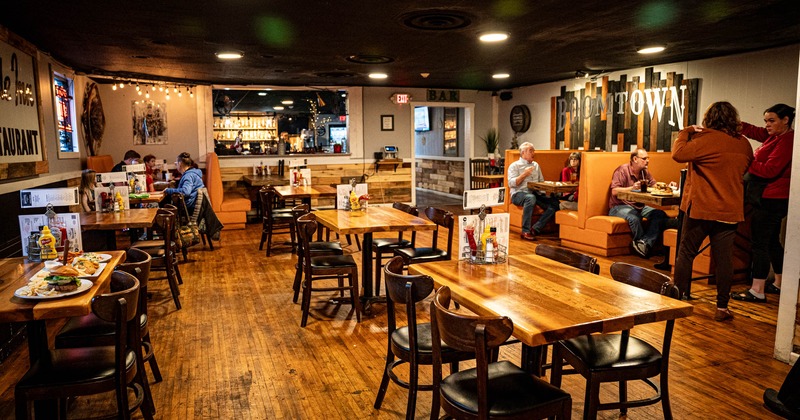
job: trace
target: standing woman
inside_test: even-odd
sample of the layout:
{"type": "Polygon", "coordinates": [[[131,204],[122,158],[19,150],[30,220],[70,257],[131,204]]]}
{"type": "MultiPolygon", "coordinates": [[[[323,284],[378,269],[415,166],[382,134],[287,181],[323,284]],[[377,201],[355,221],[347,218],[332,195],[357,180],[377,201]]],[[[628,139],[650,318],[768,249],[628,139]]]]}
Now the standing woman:
{"type": "Polygon", "coordinates": [[[749,141],[739,133],[741,126],[737,110],[728,102],[716,102],[709,106],[703,120],[703,128],[694,125],[687,127],[679,133],[672,148],[672,156],[675,161],[688,164],[688,173],[685,181],[681,209],[685,214],[681,231],[681,239],[676,260],[674,278],[679,290],[685,294],[691,279],[693,262],[705,237],[709,237],[716,270],[717,295],[714,319],[719,322],[734,318],[728,308],[733,271],[733,249],[738,223],[744,220],[743,202],[744,190],[742,178],[753,159],[753,152],[749,141]]]}
{"type": "Polygon", "coordinates": [[[766,293],[780,293],[784,250],[780,242],[780,232],[782,219],[787,216],[794,132],[791,127],[795,116],[795,109],[785,104],[777,104],[764,111],[765,128],[761,128],[743,122],[743,135],[763,143],[755,152],[755,158],[748,170],[750,174],[767,179],[768,183],[761,196],[761,205],[755,207],[751,222],[752,250],[753,255],[752,268],[753,283],[749,290],[732,294],[733,299],[751,302],[766,302],[766,293]],[[767,287],[766,280],[771,266],[775,274],[775,282],[767,287]]]}
{"type": "Polygon", "coordinates": [[[193,212],[199,188],[204,188],[202,173],[199,169],[195,168],[193,160],[184,152],[177,158],[175,163],[177,170],[181,175],[177,188],[168,188],[164,190],[165,200],[174,193],[181,193],[184,197],[185,202],[189,215],[193,212]]]}
{"type": "MultiPolygon", "coordinates": [[[[573,152],[569,156],[565,165],[561,173],[561,182],[576,183],[579,181],[580,172],[581,154],[577,152],[573,152]]],[[[560,209],[577,210],[578,188],[573,193],[565,193],[561,198],[560,209]]]]}

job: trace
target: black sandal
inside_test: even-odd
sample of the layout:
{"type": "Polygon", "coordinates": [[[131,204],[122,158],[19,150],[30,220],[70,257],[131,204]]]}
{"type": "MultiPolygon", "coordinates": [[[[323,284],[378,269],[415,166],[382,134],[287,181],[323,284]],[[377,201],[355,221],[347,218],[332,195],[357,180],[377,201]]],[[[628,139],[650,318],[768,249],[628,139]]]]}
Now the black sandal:
{"type": "Polygon", "coordinates": [[[765,287],[765,293],[772,294],[780,294],[781,290],[782,289],[776,286],[772,283],[768,283],[765,287]]]}
{"type": "Polygon", "coordinates": [[[762,298],[759,298],[751,293],[749,289],[745,291],[736,293],[735,292],[731,294],[731,299],[742,301],[756,303],[766,303],[767,301],[766,297],[762,298]]]}

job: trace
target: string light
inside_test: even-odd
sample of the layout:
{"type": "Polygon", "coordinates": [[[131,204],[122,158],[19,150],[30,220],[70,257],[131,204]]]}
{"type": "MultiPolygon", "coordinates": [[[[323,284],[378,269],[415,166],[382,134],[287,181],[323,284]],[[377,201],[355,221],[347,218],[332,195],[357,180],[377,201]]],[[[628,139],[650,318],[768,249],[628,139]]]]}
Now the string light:
{"type": "Polygon", "coordinates": [[[122,89],[125,87],[124,83],[122,82],[119,83],[119,88],[122,89]]]}
{"type": "MultiPolygon", "coordinates": [[[[138,95],[149,99],[150,92],[164,92],[166,100],[171,99],[171,96],[176,95],[181,99],[185,92],[189,97],[194,98],[194,85],[189,84],[177,83],[139,79],[121,79],[117,77],[95,76],[91,77],[105,77],[111,80],[111,88],[113,92],[124,88],[127,83],[128,87],[134,88],[138,95]]],[[[5,92],[5,95],[0,95],[0,100],[6,99],[13,96],[5,92]]]]}
{"type": "Polygon", "coordinates": [[[112,85],[112,90],[115,91],[117,90],[117,85],[115,84],[112,85]]]}

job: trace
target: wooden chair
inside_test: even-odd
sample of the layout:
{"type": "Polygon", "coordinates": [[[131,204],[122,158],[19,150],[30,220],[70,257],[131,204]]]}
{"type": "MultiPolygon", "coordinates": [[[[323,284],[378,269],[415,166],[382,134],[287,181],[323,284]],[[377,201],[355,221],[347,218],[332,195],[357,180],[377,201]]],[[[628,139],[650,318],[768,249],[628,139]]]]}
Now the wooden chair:
{"type": "MultiPolygon", "coordinates": [[[[384,253],[388,253],[396,249],[414,247],[416,243],[416,232],[412,231],[411,236],[411,240],[404,239],[403,232],[398,232],[397,238],[377,238],[372,241],[373,247],[373,251],[375,255],[375,272],[374,295],[380,295],[381,285],[381,270],[384,258],[392,258],[392,253],[384,257],[384,253]]],[[[403,211],[414,216],[418,216],[419,214],[417,207],[398,202],[394,202],[393,208],[403,211]]]]}
{"type": "MultiPolygon", "coordinates": [[[[415,304],[427,298],[434,289],[433,279],[428,276],[402,275],[404,261],[399,257],[394,257],[384,266],[386,283],[388,330],[388,345],[385,366],[379,390],[374,405],[376,409],[380,408],[389,384],[390,379],[401,387],[409,390],[408,397],[406,419],[415,419],[415,412],[417,392],[433,390],[433,385],[419,385],[418,378],[419,365],[432,365],[431,323],[417,323],[415,304]],[[392,369],[404,363],[409,363],[409,382],[402,381],[392,369]],[[407,326],[397,327],[396,304],[405,305],[407,326]]],[[[446,345],[442,347],[442,363],[450,363],[450,372],[458,372],[458,361],[474,359],[474,352],[458,352],[446,345]]],[[[432,407],[432,412],[439,413],[439,405],[432,407]]]]}
{"type": "Polygon", "coordinates": [[[478,159],[470,159],[469,165],[470,167],[470,189],[474,190],[479,189],[489,188],[490,184],[486,182],[472,180],[473,176],[478,175],[489,175],[490,161],[487,159],[476,158],[478,159]]]}
{"type": "MultiPolygon", "coordinates": [[[[587,380],[585,395],[584,419],[595,419],[599,410],[619,409],[624,416],[629,407],[638,407],[661,402],[665,419],[672,419],[668,389],[668,366],[671,341],[675,320],[667,320],[661,351],[643,340],[630,336],[630,331],[626,330],[619,334],[595,334],[562,341],[554,345],[553,365],[551,383],[556,386],[561,385],[563,359],[587,380]],[[633,380],[642,380],[655,391],[656,395],[633,401],[627,401],[627,382],[633,380]],[[619,382],[620,401],[609,403],[601,403],[599,399],[600,385],[604,382],[619,382]],[[660,374],[660,387],[650,379],[660,374]]],[[[677,299],[680,299],[680,292],[668,276],[656,271],[624,263],[616,262],[610,268],[612,277],[617,281],[677,299]]]]}
{"type": "Polygon", "coordinates": [[[150,255],[152,259],[151,270],[165,271],[173,299],[177,309],[181,309],[179,284],[183,284],[178,265],[177,255],[179,251],[177,245],[173,239],[177,232],[176,227],[176,221],[177,217],[174,211],[168,208],[162,208],[158,210],[154,224],[154,229],[161,235],[161,240],[145,241],[138,241],[131,246],[142,250],[150,255]]]}
{"type": "Polygon", "coordinates": [[[294,252],[295,236],[295,223],[290,209],[277,209],[277,194],[272,186],[266,186],[259,191],[262,208],[262,234],[258,250],[262,250],[265,242],[267,243],[266,254],[267,257],[271,256],[272,240],[273,234],[280,233],[289,233],[291,238],[292,250],[294,252]]]}
{"type": "MultiPolygon", "coordinates": [[[[126,272],[136,277],[139,282],[138,314],[140,321],[140,333],[142,349],[142,362],[148,362],[156,382],[162,382],[162,377],[156,359],[149,333],[149,327],[147,309],[147,286],[152,259],[150,255],[143,251],[136,248],[129,248],[126,253],[126,262],[118,265],[115,270],[126,272]]],[[[55,338],[55,348],[67,348],[88,347],[100,345],[113,345],[115,329],[114,323],[102,320],[92,313],[85,316],[70,318],[55,338]]]]}
{"type": "Polygon", "coordinates": [[[432,207],[428,207],[424,211],[427,218],[437,225],[436,229],[433,231],[431,247],[420,247],[395,249],[394,254],[403,258],[405,265],[437,261],[450,260],[452,257],[452,242],[454,231],[454,215],[450,212],[432,207]],[[441,228],[447,229],[446,250],[437,248],[441,228]]]}
{"type": "MultiPolygon", "coordinates": [[[[188,225],[191,221],[197,225],[198,221],[194,215],[190,215],[186,206],[183,194],[179,193],[173,193],[171,196],[172,205],[177,208],[178,222],[179,227],[188,225]]],[[[200,231],[200,238],[204,247],[208,244],[209,248],[213,251],[214,247],[211,239],[205,231],[200,231]]],[[[187,261],[188,246],[184,244],[181,249],[183,256],[183,260],[187,261]]],[[[198,190],[198,196],[203,193],[198,190]]]]}
{"type": "Polygon", "coordinates": [[[349,291],[352,304],[356,314],[357,322],[361,322],[361,303],[359,299],[358,270],[356,263],[351,255],[338,255],[312,256],[310,244],[317,229],[316,218],[312,212],[298,218],[297,227],[303,252],[304,276],[301,284],[302,292],[302,313],[301,326],[305,328],[310,308],[311,293],[318,291],[349,291]],[[339,282],[338,287],[311,287],[314,281],[324,280],[338,278],[339,282]],[[347,275],[349,282],[348,286],[342,286],[341,277],[347,275]]]}
{"type": "Polygon", "coordinates": [[[595,274],[599,274],[600,268],[596,258],[582,253],[565,248],[544,244],[538,244],[535,250],[535,254],[545,257],[575,268],[595,274]]]}
{"type": "MultiPolygon", "coordinates": [[[[343,250],[340,242],[318,241],[309,242],[310,252],[311,256],[336,255],[343,255],[343,250]]],[[[298,258],[293,286],[293,303],[297,303],[304,269],[304,254],[302,244],[302,240],[298,244],[298,248],[297,252],[298,258]]],[[[297,220],[302,216],[310,213],[309,205],[305,204],[301,204],[292,208],[292,214],[297,226],[297,220]]]]}
{"type": "Polygon", "coordinates": [[[107,346],[50,350],[41,355],[15,387],[16,419],[27,419],[30,415],[31,404],[34,400],[58,399],[60,416],[66,418],[66,398],[115,391],[117,403],[116,418],[129,419],[133,410],[140,409],[144,418],[152,419],[155,411],[147,381],[144,376],[141,359],[140,321],[137,317],[138,309],[139,283],[136,277],[124,272],[116,271],[110,275],[112,288],[118,291],[94,297],[91,305],[93,314],[102,320],[114,323],[115,329],[113,345],[107,346]],[[134,390],[135,402],[129,406],[128,389],[134,390]]]}
{"type": "MultiPolygon", "coordinates": [[[[537,377],[531,375],[508,361],[490,362],[492,355],[513,333],[513,321],[506,316],[486,317],[461,314],[450,311],[451,295],[450,289],[445,286],[437,291],[431,304],[431,310],[434,388],[434,408],[441,399],[441,406],[449,416],[461,419],[483,419],[492,418],[515,419],[536,419],[556,416],[560,419],[570,419],[572,400],[569,394],[537,377]],[[455,372],[442,379],[443,348],[445,344],[458,351],[475,352],[476,368],[455,372]]],[[[431,411],[431,419],[437,419],[440,413],[431,411]]]]}

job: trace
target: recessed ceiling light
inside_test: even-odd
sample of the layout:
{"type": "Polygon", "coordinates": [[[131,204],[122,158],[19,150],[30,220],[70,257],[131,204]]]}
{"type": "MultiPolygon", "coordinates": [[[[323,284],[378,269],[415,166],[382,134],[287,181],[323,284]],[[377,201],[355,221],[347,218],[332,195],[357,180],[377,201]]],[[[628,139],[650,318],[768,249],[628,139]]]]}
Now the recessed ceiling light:
{"type": "Polygon", "coordinates": [[[480,35],[479,38],[480,41],[488,43],[499,42],[507,40],[509,36],[508,33],[500,32],[488,32],[480,35]]]}
{"type": "Polygon", "coordinates": [[[282,100],[281,103],[285,105],[291,105],[293,104],[293,100],[282,100]]]}
{"type": "Polygon", "coordinates": [[[235,51],[223,51],[221,52],[217,52],[216,55],[219,59],[228,60],[240,59],[243,57],[243,53],[235,51]]]}
{"type": "Polygon", "coordinates": [[[649,47],[642,48],[637,51],[637,52],[641,54],[652,54],[661,52],[665,50],[665,46],[651,46],[649,47]]]}
{"type": "Polygon", "coordinates": [[[276,110],[284,110],[284,107],[282,106],[274,106],[273,109],[276,110]]]}
{"type": "Polygon", "coordinates": [[[265,96],[268,94],[265,92],[260,92],[259,91],[258,96],[265,96]]]}
{"type": "Polygon", "coordinates": [[[511,76],[507,73],[497,73],[499,74],[494,74],[492,77],[495,79],[503,79],[508,78],[511,76]]]}
{"type": "Polygon", "coordinates": [[[369,78],[374,79],[384,79],[388,78],[388,75],[384,73],[370,73],[369,76],[369,78]]]}

